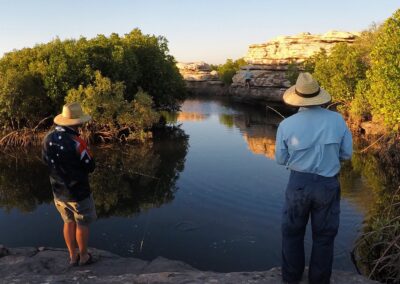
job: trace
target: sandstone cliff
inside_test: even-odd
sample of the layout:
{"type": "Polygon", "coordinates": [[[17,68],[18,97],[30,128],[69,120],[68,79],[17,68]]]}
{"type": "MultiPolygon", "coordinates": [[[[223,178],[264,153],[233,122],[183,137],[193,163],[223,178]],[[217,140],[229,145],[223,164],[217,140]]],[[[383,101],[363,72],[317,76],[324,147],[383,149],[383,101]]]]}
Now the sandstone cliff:
{"type": "Polygon", "coordinates": [[[177,63],[177,66],[186,83],[186,85],[190,93],[194,95],[224,95],[228,93],[228,88],[224,86],[223,82],[219,80],[218,74],[215,70],[211,70],[210,65],[204,62],[194,62],[190,63],[177,63]]]}
{"type": "Polygon", "coordinates": [[[322,35],[313,35],[309,33],[303,33],[292,36],[281,36],[271,40],[263,44],[258,44],[250,45],[247,53],[245,59],[249,65],[243,67],[233,78],[233,83],[230,89],[231,95],[247,100],[257,99],[270,102],[281,102],[283,93],[291,84],[286,78],[286,71],[289,64],[293,62],[300,63],[324,48],[328,53],[335,44],[342,42],[352,44],[359,34],[354,33],[331,31],[322,35]],[[251,88],[248,89],[244,87],[244,75],[248,67],[253,76],[252,77],[251,88]]]}

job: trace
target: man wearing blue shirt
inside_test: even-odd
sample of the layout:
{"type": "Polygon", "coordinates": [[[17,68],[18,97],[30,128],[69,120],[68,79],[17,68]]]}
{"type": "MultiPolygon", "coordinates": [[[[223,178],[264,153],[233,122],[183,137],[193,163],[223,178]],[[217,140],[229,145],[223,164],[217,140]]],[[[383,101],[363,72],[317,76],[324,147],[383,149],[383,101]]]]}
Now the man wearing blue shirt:
{"type": "Polygon", "coordinates": [[[338,179],[338,175],[340,168],[340,160],[350,159],[352,154],[352,139],[351,134],[345,122],[340,114],[320,107],[331,101],[331,97],[324,89],[320,88],[316,80],[308,73],[301,73],[298,78],[296,84],[287,90],[283,97],[285,103],[292,106],[300,107],[299,112],[282,121],[278,128],[276,140],[276,152],[275,157],[278,164],[284,165],[291,170],[289,181],[286,190],[286,195],[282,223],[282,276],[285,283],[300,283],[305,268],[304,244],[304,236],[309,217],[311,217],[313,243],[308,276],[310,283],[316,283],[320,284],[329,283],[331,274],[333,257],[334,241],[339,225],[340,203],[340,185],[338,179]]]}
{"type": "Polygon", "coordinates": [[[253,74],[251,72],[249,67],[247,67],[244,77],[245,81],[245,87],[250,88],[251,78],[252,80],[253,74]]]}

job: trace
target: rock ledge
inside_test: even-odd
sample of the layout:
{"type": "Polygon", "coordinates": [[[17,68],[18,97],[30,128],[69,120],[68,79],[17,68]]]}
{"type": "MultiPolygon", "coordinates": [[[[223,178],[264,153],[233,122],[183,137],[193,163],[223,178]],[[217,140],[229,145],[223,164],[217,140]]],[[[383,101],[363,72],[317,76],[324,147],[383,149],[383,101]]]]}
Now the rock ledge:
{"type": "MultiPolygon", "coordinates": [[[[117,283],[267,283],[281,283],[281,275],[280,268],[273,268],[267,271],[255,272],[243,272],[221,273],[206,271],[200,271],[182,262],[170,260],[160,257],[150,262],[133,258],[124,258],[106,251],[90,249],[96,262],[92,265],[81,267],[67,267],[67,253],[65,249],[49,248],[33,248],[29,247],[10,249],[0,256],[0,283],[117,283]]],[[[345,283],[349,284],[362,283],[378,283],[350,272],[334,271],[331,283],[345,283]]],[[[307,283],[305,279],[302,283],[307,283]]]]}

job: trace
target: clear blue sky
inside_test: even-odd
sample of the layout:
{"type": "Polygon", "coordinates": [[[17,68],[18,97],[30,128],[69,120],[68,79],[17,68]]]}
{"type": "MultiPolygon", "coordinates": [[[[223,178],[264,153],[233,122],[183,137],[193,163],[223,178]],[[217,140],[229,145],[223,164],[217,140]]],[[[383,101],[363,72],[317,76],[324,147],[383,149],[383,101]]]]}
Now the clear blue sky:
{"type": "Polygon", "coordinates": [[[373,22],[381,23],[400,7],[400,1],[394,0],[267,0],[111,0],[0,0],[0,56],[5,52],[49,41],[57,36],[62,39],[83,36],[90,38],[99,34],[108,35],[113,32],[124,34],[136,27],[147,33],[165,36],[169,41],[170,52],[179,61],[197,61],[201,60],[211,63],[222,63],[227,58],[238,58],[244,56],[250,44],[264,42],[278,35],[289,35],[301,32],[324,33],[330,30],[359,31],[365,29],[373,22]]]}

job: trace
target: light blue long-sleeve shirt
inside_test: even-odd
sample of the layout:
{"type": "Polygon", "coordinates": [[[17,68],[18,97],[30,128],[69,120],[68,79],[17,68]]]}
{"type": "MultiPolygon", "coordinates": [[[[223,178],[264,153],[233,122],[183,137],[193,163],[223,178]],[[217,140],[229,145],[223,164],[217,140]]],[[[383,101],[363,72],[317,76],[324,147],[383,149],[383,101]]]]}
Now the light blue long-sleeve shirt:
{"type": "Polygon", "coordinates": [[[300,108],[299,112],[287,118],[280,123],[277,133],[276,140],[275,158],[278,164],[285,165],[292,170],[302,172],[313,173],[324,176],[329,177],[336,175],[340,169],[340,160],[350,159],[352,154],[352,136],[344,120],[340,114],[320,107],[308,107],[304,108],[300,108]]]}

